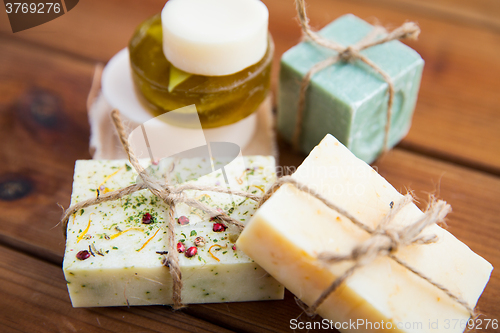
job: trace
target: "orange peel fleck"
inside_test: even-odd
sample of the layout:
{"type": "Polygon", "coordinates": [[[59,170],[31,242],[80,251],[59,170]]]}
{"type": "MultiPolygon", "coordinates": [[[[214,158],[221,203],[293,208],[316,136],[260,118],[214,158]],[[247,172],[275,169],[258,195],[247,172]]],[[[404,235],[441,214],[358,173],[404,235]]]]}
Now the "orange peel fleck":
{"type": "Polygon", "coordinates": [[[218,258],[211,252],[212,248],[217,247],[221,248],[223,247],[218,244],[215,244],[211,246],[210,247],[208,251],[208,252],[211,256],[214,259],[219,262],[220,262],[220,259],[218,258]]]}
{"type": "Polygon", "coordinates": [[[111,174],[105,178],[97,188],[96,195],[97,196],[98,196],[100,192],[104,194],[109,192],[111,191],[109,188],[105,187],[104,190],[100,191],[101,186],[103,186],[108,180],[114,176],[119,172],[125,168],[125,165],[124,165],[116,171],[111,174]]]}
{"type": "Polygon", "coordinates": [[[199,201],[200,201],[200,198],[205,197],[205,196],[209,198],[207,199],[211,199],[211,198],[208,194],[204,193],[205,194],[202,194],[196,197],[195,199],[199,201]]]}
{"type": "Polygon", "coordinates": [[[113,239],[131,230],[137,230],[143,232],[145,231],[141,228],[135,227],[131,227],[127,229],[119,232],[110,236],[110,239],[113,239]]]}
{"type": "Polygon", "coordinates": [[[139,252],[146,247],[147,244],[155,237],[158,232],[159,232],[160,228],[158,228],[156,232],[155,232],[153,236],[148,239],[139,250],[136,250],[139,252]]]}
{"type": "Polygon", "coordinates": [[[245,176],[247,171],[246,168],[238,178],[236,178],[237,183],[240,185],[244,184],[243,183],[243,178],[242,180],[243,176],[245,176]]]}
{"type": "Polygon", "coordinates": [[[80,240],[81,241],[88,231],[90,227],[91,223],[91,219],[92,215],[96,214],[95,213],[91,213],[89,217],[89,221],[87,226],[85,230],[77,237],[77,242],[78,244],[80,240]]]}
{"type": "Polygon", "coordinates": [[[254,187],[258,189],[264,193],[265,193],[265,191],[262,185],[252,185],[254,184],[250,185],[250,187],[254,187]]]}

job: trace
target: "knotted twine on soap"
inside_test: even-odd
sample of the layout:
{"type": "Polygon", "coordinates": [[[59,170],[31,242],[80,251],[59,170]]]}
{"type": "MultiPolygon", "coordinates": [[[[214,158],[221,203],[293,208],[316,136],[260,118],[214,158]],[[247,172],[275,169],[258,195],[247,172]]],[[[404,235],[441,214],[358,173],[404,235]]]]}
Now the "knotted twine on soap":
{"type": "Polygon", "coordinates": [[[126,133],[120,118],[119,110],[113,110],[112,118],[118,133],[121,143],[127,154],[130,162],[139,175],[142,182],[89,199],[70,206],[64,213],[61,222],[66,237],[67,225],[70,217],[81,209],[93,205],[115,200],[140,190],[147,189],[154,195],[160,198],[169,206],[167,223],[168,227],[168,252],[163,264],[168,267],[173,280],[173,309],[179,309],[183,307],[181,294],[182,288],[182,277],[178,257],[178,253],[175,247],[175,204],[184,203],[194,208],[200,209],[225,222],[236,226],[242,230],[244,226],[241,222],[200,202],[185,195],[183,191],[190,190],[211,191],[236,195],[248,198],[258,202],[258,208],[266,201],[284,184],[289,184],[321,201],[329,208],[344,216],[371,235],[369,239],[357,246],[349,253],[345,255],[340,255],[329,253],[321,253],[318,259],[329,264],[348,260],[353,261],[354,265],[332,283],[309,308],[297,298],[297,303],[308,315],[312,316],[327,297],[332,293],[350,276],[360,267],[368,264],[378,257],[387,256],[429,283],[446,293],[450,298],[463,306],[474,317],[474,309],[470,307],[466,301],[455,295],[447,288],[419,272],[403,261],[397,258],[394,254],[399,248],[413,244],[426,244],[437,241],[436,235],[421,235],[422,231],[429,226],[441,222],[451,209],[450,205],[443,201],[431,200],[428,208],[421,219],[401,229],[394,228],[391,223],[398,212],[406,205],[412,202],[412,196],[406,195],[403,200],[390,210],[376,229],[372,229],[313,189],[289,176],[280,177],[262,197],[241,191],[231,190],[220,187],[202,186],[191,184],[176,186],[165,184],[150,176],[141,165],[128,143],[126,133]]]}
{"type": "Polygon", "coordinates": [[[128,157],[131,164],[138,174],[142,182],[131,185],[127,187],[104,194],[97,197],[80,202],[68,208],[64,213],[61,221],[65,237],[67,230],[67,225],[70,217],[79,210],[86,207],[109,201],[113,201],[140,190],[147,189],[154,195],[160,198],[169,206],[167,223],[168,229],[168,251],[166,259],[163,264],[169,268],[173,283],[173,308],[178,309],[183,307],[181,294],[182,286],[182,276],[179,263],[178,253],[175,247],[175,205],[179,203],[184,203],[191,207],[199,209],[225,222],[236,226],[241,229],[245,226],[239,221],[229,216],[225,212],[220,212],[210,207],[195,199],[190,198],[185,195],[184,191],[189,190],[210,191],[237,195],[258,201],[260,197],[249,193],[235,190],[231,190],[220,187],[206,186],[201,186],[190,184],[175,186],[165,184],[150,176],[147,172],[140,164],[137,158],[128,143],[126,133],[121,120],[120,115],[118,110],[113,110],[111,115],[121,143],[128,157]]]}
{"type": "Polygon", "coordinates": [[[395,89],[390,76],[386,73],[377,65],[361,53],[362,50],[394,40],[411,39],[416,40],[420,32],[419,27],[413,22],[407,22],[380,39],[377,34],[386,30],[381,27],[375,27],[371,33],[357,43],[346,47],[335,42],[327,39],[314,32],[309,25],[309,19],[306,14],[305,4],[305,0],[295,0],[298,17],[304,36],[313,42],[321,46],[337,52],[338,54],[322,61],[314,65],[307,73],[302,80],[300,87],[297,115],[292,139],[292,143],[295,149],[299,149],[302,125],[305,109],[306,92],[313,75],[329,66],[334,64],[339,61],[351,61],[360,60],[369,66],[387,82],[388,86],[388,102],[386,122],[384,131],[383,152],[388,151],[388,143],[393,102],[395,89]]]}
{"type": "Polygon", "coordinates": [[[391,205],[391,209],[375,229],[364,224],[355,217],[313,189],[289,176],[285,176],[277,180],[261,199],[258,208],[266,201],[284,184],[291,184],[299,190],[307,193],[320,201],[328,207],[349,219],[355,225],[371,235],[369,239],[354,247],[351,252],[344,255],[326,252],[319,254],[318,259],[326,264],[332,264],[344,261],[353,261],[354,265],[333,281],[329,287],[323,291],[319,298],[309,307],[299,299],[295,298],[297,303],[307,315],[314,316],[318,307],[348,278],[359,268],[373,262],[377,257],[387,256],[419,277],[423,279],[447,294],[450,298],[464,307],[472,317],[475,317],[475,310],[462,298],[453,294],[448,288],[434,281],[395,256],[398,249],[412,244],[428,244],[438,241],[437,235],[421,235],[422,231],[426,228],[442,221],[451,210],[451,206],[444,201],[432,197],[423,217],[417,221],[403,228],[397,228],[391,225],[398,212],[407,205],[413,202],[413,197],[409,194],[404,196],[401,202],[391,205]]]}

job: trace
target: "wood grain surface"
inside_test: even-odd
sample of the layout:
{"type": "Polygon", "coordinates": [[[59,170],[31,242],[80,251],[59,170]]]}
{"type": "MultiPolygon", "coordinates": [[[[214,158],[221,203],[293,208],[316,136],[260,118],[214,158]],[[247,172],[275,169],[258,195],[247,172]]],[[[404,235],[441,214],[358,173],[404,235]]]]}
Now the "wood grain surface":
{"type": "Polygon", "coordinates": [[[60,267],[0,246],[0,292],[2,296],[0,303],[0,332],[7,332],[153,332],[226,332],[225,329],[179,311],[175,312],[168,307],[155,306],[135,308],[119,307],[97,308],[71,308],[65,280],[60,267]]]}
{"type": "MultiPolygon", "coordinates": [[[[104,63],[126,45],[136,26],[145,19],[161,10],[165,0],[86,0],[79,3],[72,11],[49,23],[16,34],[12,34],[5,12],[0,12],[0,189],[0,332],[97,332],[104,331],[143,332],[158,331],[223,332],[227,330],[242,332],[289,332],[289,319],[312,320],[303,315],[288,291],[284,301],[194,305],[175,313],[168,307],[107,308],[75,309],[71,307],[60,265],[64,249],[64,240],[58,222],[62,212],[58,204],[68,207],[75,160],[91,158],[88,151],[89,128],[86,111],[86,101],[96,63],[104,63]]],[[[453,206],[453,212],[448,219],[448,230],[496,267],[500,267],[500,107],[500,3],[496,0],[377,0],[308,0],[308,8],[312,25],[318,29],[342,14],[352,13],[373,23],[377,20],[386,27],[395,27],[407,20],[417,21],[423,30],[419,41],[409,43],[426,61],[421,89],[411,131],[399,146],[374,164],[380,173],[400,191],[414,190],[424,206],[428,193],[435,193],[453,206]]],[[[301,40],[292,0],[264,0],[270,11],[270,29],[276,44],[273,73],[273,84],[275,90],[280,55],[301,40]]],[[[500,320],[500,274],[495,270],[477,306],[485,318],[500,320]]],[[[288,144],[279,140],[281,166],[298,166],[305,155],[293,153],[288,144]]],[[[496,332],[491,327],[476,332],[496,332]]]]}

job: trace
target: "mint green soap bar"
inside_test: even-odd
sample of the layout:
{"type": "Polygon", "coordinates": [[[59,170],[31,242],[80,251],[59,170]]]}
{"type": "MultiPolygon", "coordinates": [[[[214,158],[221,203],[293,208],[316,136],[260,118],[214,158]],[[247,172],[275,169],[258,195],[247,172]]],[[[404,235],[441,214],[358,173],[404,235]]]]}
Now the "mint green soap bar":
{"type": "MultiPolygon", "coordinates": [[[[387,117],[388,85],[382,77],[361,61],[357,60],[353,62],[339,61],[314,75],[307,90],[299,148],[307,154],[329,133],[333,135],[354,153],[358,157],[368,163],[373,162],[382,151],[387,117]]],[[[395,87],[395,93],[388,144],[392,148],[408,133],[417,98],[424,62],[418,53],[409,47],[398,41],[393,41],[361,51],[391,77],[395,87]]],[[[300,84],[305,74],[317,63],[338,53],[308,41],[304,41],[289,50],[282,56],[281,62],[278,97],[278,127],[284,139],[292,141],[297,115],[300,84]]],[[[318,33],[324,37],[346,46],[354,44],[364,38],[373,28],[370,24],[350,14],[341,17],[328,25],[318,33]]]]}

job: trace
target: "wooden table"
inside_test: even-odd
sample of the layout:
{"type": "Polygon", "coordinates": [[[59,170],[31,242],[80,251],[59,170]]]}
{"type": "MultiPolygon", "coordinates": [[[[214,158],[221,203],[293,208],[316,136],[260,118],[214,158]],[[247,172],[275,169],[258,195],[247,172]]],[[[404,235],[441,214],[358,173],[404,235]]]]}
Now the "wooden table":
{"type": "MultiPolygon", "coordinates": [[[[61,268],[64,240],[58,222],[62,212],[58,204],[68,207],[75,159],[90,159],[88,150],[89,128],[86,111],[86,101],[96,63],[104,63],[127,43],[134,29],[140,22],[161,10],[165,0],[86,0],[58,19],[29,30],[12,34],[5,12],[0,15],[0,332],[81,332],[114,331],[118,332],[237,331],[290,331],[289,321],[301,314],[289,292],[283,301],[196,305],[177,312],[162,306],[76,309],[71,306],[61,268]]],[[[426,61],[422,84],[411,132],[397,147],[375,165],[381,174],[402,191],[411,188],[424,201],[430,191],[453,205],[447,229],[495,266],[500,267],[500,63],[500,3],[496,0],[309,0],[308,7],[312,25],[318,29],[340,15],[351,12],[366,20],[394,27],[409,19],[418,22],[423,31],[419,41],[409,43],[426,61]]],[[[300,35],[292,0],[266,0],[270,13],[270,29],[276,43],[273,83],[275,88],[280,55],[299,41],[300,35]]],[[[500,320],[500,273],[496,269],[478,304],[483,318],[500,320]]],[[[305,156],[292,154],[287,144],[280,142],[281,164],[297,166],[305,156]]],[[[483,327],[479,332],[494,332],[483,327]]]]}

